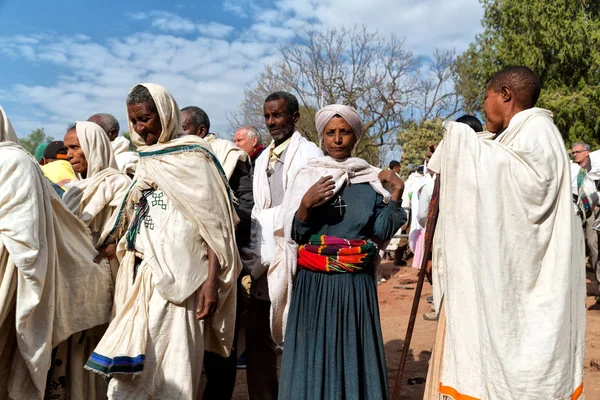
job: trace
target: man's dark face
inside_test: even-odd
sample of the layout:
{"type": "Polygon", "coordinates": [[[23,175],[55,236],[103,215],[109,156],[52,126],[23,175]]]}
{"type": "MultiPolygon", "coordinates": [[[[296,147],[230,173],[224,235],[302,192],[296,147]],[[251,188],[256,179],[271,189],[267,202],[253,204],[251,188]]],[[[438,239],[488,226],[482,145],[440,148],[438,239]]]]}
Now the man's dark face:
{"type": "Polygon", "coordinates": [[[208,130],[205,125],[194,126],[193,119],[191,114],[187,112],[182,112],[181,115],[182,123],[182,127],[184,131],[187,135],[195,135],[204,138],[208,134],[208,130]]]}
{"type": "Polygon", "coordinates": [[[290,137],[295,132],[295,124],[299,117],[299,113],[297,112],[290,114],[287,109],[286,99],[281,98],[277,100],[266,102],[264,105],[264,115],[265,123],[272,137],[276,144],[282,143],[290,137]]]}

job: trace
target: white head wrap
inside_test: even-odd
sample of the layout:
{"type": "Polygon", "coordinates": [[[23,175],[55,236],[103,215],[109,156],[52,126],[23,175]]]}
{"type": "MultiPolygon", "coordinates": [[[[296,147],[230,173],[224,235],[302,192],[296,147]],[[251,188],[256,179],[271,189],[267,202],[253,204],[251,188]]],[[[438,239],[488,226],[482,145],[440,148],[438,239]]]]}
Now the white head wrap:
{"type": "MultiPolygon", "coordinates": [[[[147,88],[155,103],[162,127],[161,135],[159,136],[158,143],[166,143],[178,137],[185,135],[182,126],[179,107],[176,102],[167,89],[157,84],[149,83],[138,84],[147,88]]],[[[139,136],[130,122],[128,122],[131,140],[137,148],[145,146],[145,142],[140,135],[139,136]]]]}
{"type": "MultiPolygon", "coordinates": [[[[86,158],[88,164],[86,178],[90,178],[103,170],[110,168],[118,169],[113,150],[109,138],[103,129],[98,125],[92,122],[82,121],[78,121],[75,125],[76,133],[82,150],[86,158]]],[[[77,174],[79,179],[83,178],[77,174]]]]}
{"type": "Polygon", "coordinates": [[[358,143],[363,134],[363,124],[362,120],[355,109],[349,106],[337,104],[331,104],[333,105],[328,105],[320,109],[316,114],[315,119],[315,123],[318,133],[320,141],[321,143],[323,141],[324,131],[327,124],[334,116],[339,115],[350,125],[358,143]]]}

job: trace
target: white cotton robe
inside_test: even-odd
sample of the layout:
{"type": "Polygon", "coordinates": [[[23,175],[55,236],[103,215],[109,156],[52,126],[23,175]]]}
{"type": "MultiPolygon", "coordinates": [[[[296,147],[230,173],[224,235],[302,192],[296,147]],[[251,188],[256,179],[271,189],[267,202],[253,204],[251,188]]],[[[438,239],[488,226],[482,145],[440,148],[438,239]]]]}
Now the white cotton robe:
{"type": "Polygon", "coordinates": [[[115,140],[111,142],[111,146],[113,150],[115,155],[115,159],[119,170],[124,173],[132,175],[135,173],[139,159],[139,154],[136,152],[130,151],[130,147],[131,143],[128,139],[122,136],[118,136],[115,140]]]}
{"type": "Polygon", "coordinates": [[[9,142],[19,143],[15,132],[2,106],[0,106],[0,142],[11,141],[9,142]]]}
{"type": "Polygon", "coordinates": [[[162,399],[198,399],[201,395],[199,389],[204,349],[225,356],[229,355],[233,340],[236,304],[236,283],[241,267],[235,239],[235,212],[226,180],[209,144],[199,137],[183,135],[178,104],[163,87],[153,84],[143,84],[154,98],[163,130],[156,145],[146,146],[130,124],[132,138],[140,153],[140,159],[132,188],[125,204],[125,213],[131,222],[127,234],[118,245],[118,256],[121,261],[116,283],[114,317],[107,331],[85,366],[95,372],[112,377],[109,386],[109,398],[162,399]],[[208,276],[208,247],[215,252],[219,263],[217,312],[211,317],[203,321],[196,320],[197,292],[208,276]],[[148,207],[140,208],[146,199],[148,207]]]}
{"type": "Polygon", "coordinates": [[[109,322],[113,288],[108,264],[103,261],[97,264],[93,260],[97,255],[87,228],[64,205],[53,190],[34,159],[21,147],[11,142],[0,143],[0,242],[0,399],[43,399],[47,387],[46,383],[53,348],[75,333],[109,322]]]}
{"type": "MultiPolygon", "coordinates": [[[[77,137],[88,164],[87,172],[85,178],[79,174],[67,186],[63,199],[66,206],[89,227],[95,247],[99,249],[108,244],[115,244],[119,233],[114,225],[131,183],[129,177],[117,169],[112,147],[106,134],[100,126],[91,122],[76,122],[77,137]]],[[[107,386],[102,377],[84,369],[84,365],[104,333],[105,325],[86,332],[82,335],[75,335],[58,346],[56,350],[56,358],[62,363],[52,370],[50,383],[53,387],[49,393],[59,399],[74,399],[101,400],[106,398],[107,386]],[[64,388],[59,384],[61,377],[65,377],[67,384],[64,388]]],[[[119,263],[116,258],[110,261],[112,280],[116,280],[119,263]]]]}
{"type": "MultiPolygon", "coordinates": [[[[274,147],[273,141],[266,150],[256,160],[253,176],[253,191],[255,204],[252,213],[252,221],[251,248],[256,260],[250,272],[254,279],[261,277],[267,270],[275,254],[276,246],[274,234],[276,224],[282,206],[271,206],[271,194],[267,171],[270,161],[270,154],[269,149],[274,147]]],[[[283,179],[282,186],[286,191],[288,186],[301,168],[305,167],[310,159],[323,156],[323,152],[313,143],[304,138],[300,132],[295,131],[288,146],[283,164],[283,179]]]]}
{"type": "Polygon", "coordinates": [[[583,366],[585,338],[585,280],[583,234],[572,208],[569,162],[563,141],[549,111],[536,108],[516,113],[505,131],[495,140],[482,140],[465,124],[445,122],[445,136],[429,165],[431,170],[441,173],[440,214],[434,241],[434,283],[443,289],[446,328],[440,381],[433,383],[438,389],[431,399],[446,396],[456,399],[476,399],[497,400],[514,399],[565,400],[578,399],[582,394],[583,366]]]}

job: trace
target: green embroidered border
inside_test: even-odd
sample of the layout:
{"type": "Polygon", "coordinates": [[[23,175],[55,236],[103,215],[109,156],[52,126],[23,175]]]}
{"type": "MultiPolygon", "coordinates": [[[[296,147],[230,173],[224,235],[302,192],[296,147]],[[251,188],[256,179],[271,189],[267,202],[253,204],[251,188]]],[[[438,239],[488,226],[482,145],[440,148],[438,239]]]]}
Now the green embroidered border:
{"type": "Polygon", "coordinates": [[[103,244],[105,246],[109,240],[113,235],[116,231],[120,224],[123,216],[126,204],[129,199],[130,194],[132,190],[137,182],[137,180],[134,180],[131,184],[127,191],[126,195],[119,209],[118,215],[114,225],[110,232],[107,236],[103,244]]]}

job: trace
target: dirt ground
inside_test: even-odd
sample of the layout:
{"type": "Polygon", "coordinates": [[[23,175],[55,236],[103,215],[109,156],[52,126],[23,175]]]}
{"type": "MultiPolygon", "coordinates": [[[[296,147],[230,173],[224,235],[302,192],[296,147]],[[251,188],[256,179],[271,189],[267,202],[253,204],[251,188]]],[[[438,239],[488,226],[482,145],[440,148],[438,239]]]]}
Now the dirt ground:
{"type": "MultiPolygon", "coordinates": [[[[392,262],[382,263],[380,274],[388,280],[378,286],[382,329],[385,346],[390,396],[394,385],[411,308],[417,277],[417,270],[412,268],[394,266],[392,262]]],[[[426,301],[427,297],[431,295],[431,287],[425,282],[419,308],[419,313],[417,318],[411,343],[411,351],[404,376],[400,400],[421,400],[423,396],[428,365],[435,336],[436,322],[423,320],[422,315],[429,311],[429,305],[426,301]]],[[[588,295],[586,299],[587,319],[585,369],[584,384],[586,399],[600,399],[600,305],[595,305],[595,296],[600,294],[596,285],[592,287],[588,282],[588,295]]],[[[248,399],[245,370],[238,370],[235,393],[233,399],[238,400],[248,399]]]]}

